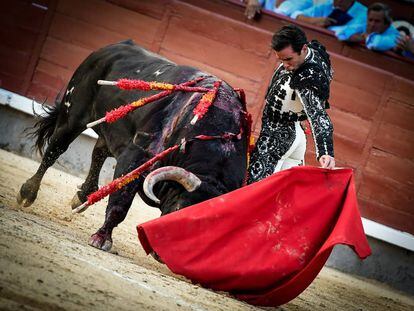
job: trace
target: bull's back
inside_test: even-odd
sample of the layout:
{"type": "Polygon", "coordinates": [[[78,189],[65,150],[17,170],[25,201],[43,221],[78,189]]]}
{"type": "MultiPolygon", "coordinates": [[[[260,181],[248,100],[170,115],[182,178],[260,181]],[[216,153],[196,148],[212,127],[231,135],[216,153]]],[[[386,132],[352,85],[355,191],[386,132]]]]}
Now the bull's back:
{"type": "Polygon", "coordinates": [[[164,73],[167,71],[172,72],[166,76],[172,79],[176,76],[183,66],[179,66],[165,58],[149,51],[137,45],[132,40],[128,40],[113,44],[105,47],[92,53],[82,64],[78,69],[90,69],[92,66],[99,71],[101,77],[120,79],[118,78],[133,78],[145,80],[148,78],[159,78],[163,79],[165,77],[164,73]]]}
{"type": "MultiPolygon", "coordinates": [[[[122,78],[136,79],[148,81],[156,81],[177,84],[203,76],[208,77],[197,85],[211,88],[218,78],[190,66],[180,66],[135,44],[131,39],[104,47],[92,53],[77,69],[67,89],[71,89],[71,83],[75,88],[75,96],[81,92],[80,109],[88,109],[84,106],[91,106],[91,121],[103,117],[106,112],[120,106],[159,92],[155,91],[148,92],[142,91],[129,91],[121,90],[115,87],[97,85],[97,80],[108,80],[115,81],[122,78]]],[[[181,105],[195,104],[195,99],[192,95],[179,92],[174,95],[178,100],[171,100],[172,106],[165,102],[154,103],[141,108],[139,114],[132,113],[130,117],[124,119],[128,122],[132,122],[136,125],[148,119],[147,115],[164,117],[183,112],[181,105]],[[159,113],[161,109],[173,110],[165,113],[159,113]]],[[[240,102],[229,85],[223,83],[220,90],[221,97],[227,97],[226,100],[216,101],[215,106],[225,111],[231,111],[237,121],[240,109],[240,102]]],[[[156,123],[164,124],[169,120],[156,120],[156,123]]]]}

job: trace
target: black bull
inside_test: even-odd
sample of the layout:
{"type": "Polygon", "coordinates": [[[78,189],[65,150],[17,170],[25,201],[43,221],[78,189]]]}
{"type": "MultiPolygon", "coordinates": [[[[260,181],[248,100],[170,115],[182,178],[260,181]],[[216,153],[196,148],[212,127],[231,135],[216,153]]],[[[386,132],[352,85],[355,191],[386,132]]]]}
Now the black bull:
{"type": "MultiPolygon", "coordinates": [[[[90,245],[106,250],[112,247],[112,230],[125,218],[134,196],[138,192],[145,202],[160,209],[165,214],[225,193],[241,187],[245,176],[247,151],[247,124],[245,114],[246,108],[235,91],[223,81],[214,103],[204,117],[194,125],[189,124],[193,117],[193,110],[203,93],[175,92],[169,96],[139,108],[122,119],[110,124],[104,123],[94,127],[99,137],[93,150],[91,167],[86,179],[72,201],[72,210],[87,200],[88,195],[98,189],[98,181],[99,173],[106,158],[115,157],[117,162],[114,174],[114,178],[124,175],[165,149],[181,142],[182,138],[190,138],[200,135],[222,135],[226,133],[242,133],[241,138],[194,141],[186,145],[185,151],[174,151],[151,169],[168,166],[178,166],[196,175],[202,183],[194,192],[187,192],[181,184],[171,181],[162,181],[154,186],[154,193],[161,200],[158,205],[143,194],[144,175],[110,196],[104,224],[90,239],[90,245]]],[[[37,138],[36,146],[41,150],[48,144],[37,172],[23,184],[18,195],[18,202],[28,207],[35,200],[42,178],[47,170],[68,147],[73,140],[85,130],[87,124],[104,116],[107,111],[159,92],[127,91],[111,86],[97,86],[97,80],[115,80],[125,78],[164,82],[179,84],[202,76],[207,77],[196,85],[211,88],[217,78],[191,67],[177,65],[136,45],[131,40],[105,47],[91,54],[76,70],[68,85],[62,100],[37,123],[34,134],[37,138]]]]}

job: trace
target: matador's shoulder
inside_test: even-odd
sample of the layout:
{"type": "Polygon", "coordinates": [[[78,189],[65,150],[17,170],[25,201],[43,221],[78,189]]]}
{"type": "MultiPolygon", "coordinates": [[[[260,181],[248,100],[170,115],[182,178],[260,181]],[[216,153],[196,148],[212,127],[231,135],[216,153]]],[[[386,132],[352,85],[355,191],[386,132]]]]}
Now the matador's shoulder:
{"type": "Polygon", "coordinates": [[[312,89],[321,99],[326,100],[329,96],[329,90],[330,82],[332,79],[332,72],[330,58],[324,46],[315,40],[310,41],[307,46],[312,50],[312,55],[311,59],[298,68],[293,75],[291,81],[291,87],[298,90],[305,89],[312,89]]]}
{"type": "Polygon", "coordinates": [[[298,90],[310,89],[315,93],[323,100],[327,100],[329,97],[330,79],[324,70],[321,65],[312,62],[303,64],[293,75],[290,84],[291,88],[298,90]]]}

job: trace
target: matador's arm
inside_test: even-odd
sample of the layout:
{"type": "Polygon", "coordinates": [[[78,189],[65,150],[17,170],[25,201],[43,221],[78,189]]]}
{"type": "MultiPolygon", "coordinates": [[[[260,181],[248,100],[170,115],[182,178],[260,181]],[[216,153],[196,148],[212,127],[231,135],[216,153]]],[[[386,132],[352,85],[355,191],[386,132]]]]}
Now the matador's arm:
{"type": "Polygon", "coordinates": [[[333,137],[333,126],[331,121],[329,117],[324,108],[325,106],[325,101],[320,98],[312,88],[306,88],[296,91],[302,103],[305,112],[308,118],[313,136],[315,144],[316,155],[317,159],[323,155],[329,155],[334,158],[333,137]]]}

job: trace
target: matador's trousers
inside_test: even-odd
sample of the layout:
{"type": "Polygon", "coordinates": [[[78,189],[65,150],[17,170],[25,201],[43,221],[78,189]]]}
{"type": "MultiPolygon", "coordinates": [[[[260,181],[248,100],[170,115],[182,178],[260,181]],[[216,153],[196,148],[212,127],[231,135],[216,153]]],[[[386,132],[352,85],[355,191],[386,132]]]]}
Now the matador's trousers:
{"type": "Polygon", "coordinates": [[[248,184],[258,181],[271,175],[276,172],[296,166],[304,165],[304,160],[306,148],[306,136],[301,126],[299,121],[295,122],[284,122],[268,124],[263,124],[261,133],[254,149],[251,155],[248,171],[249,175],[248,184]]]}

